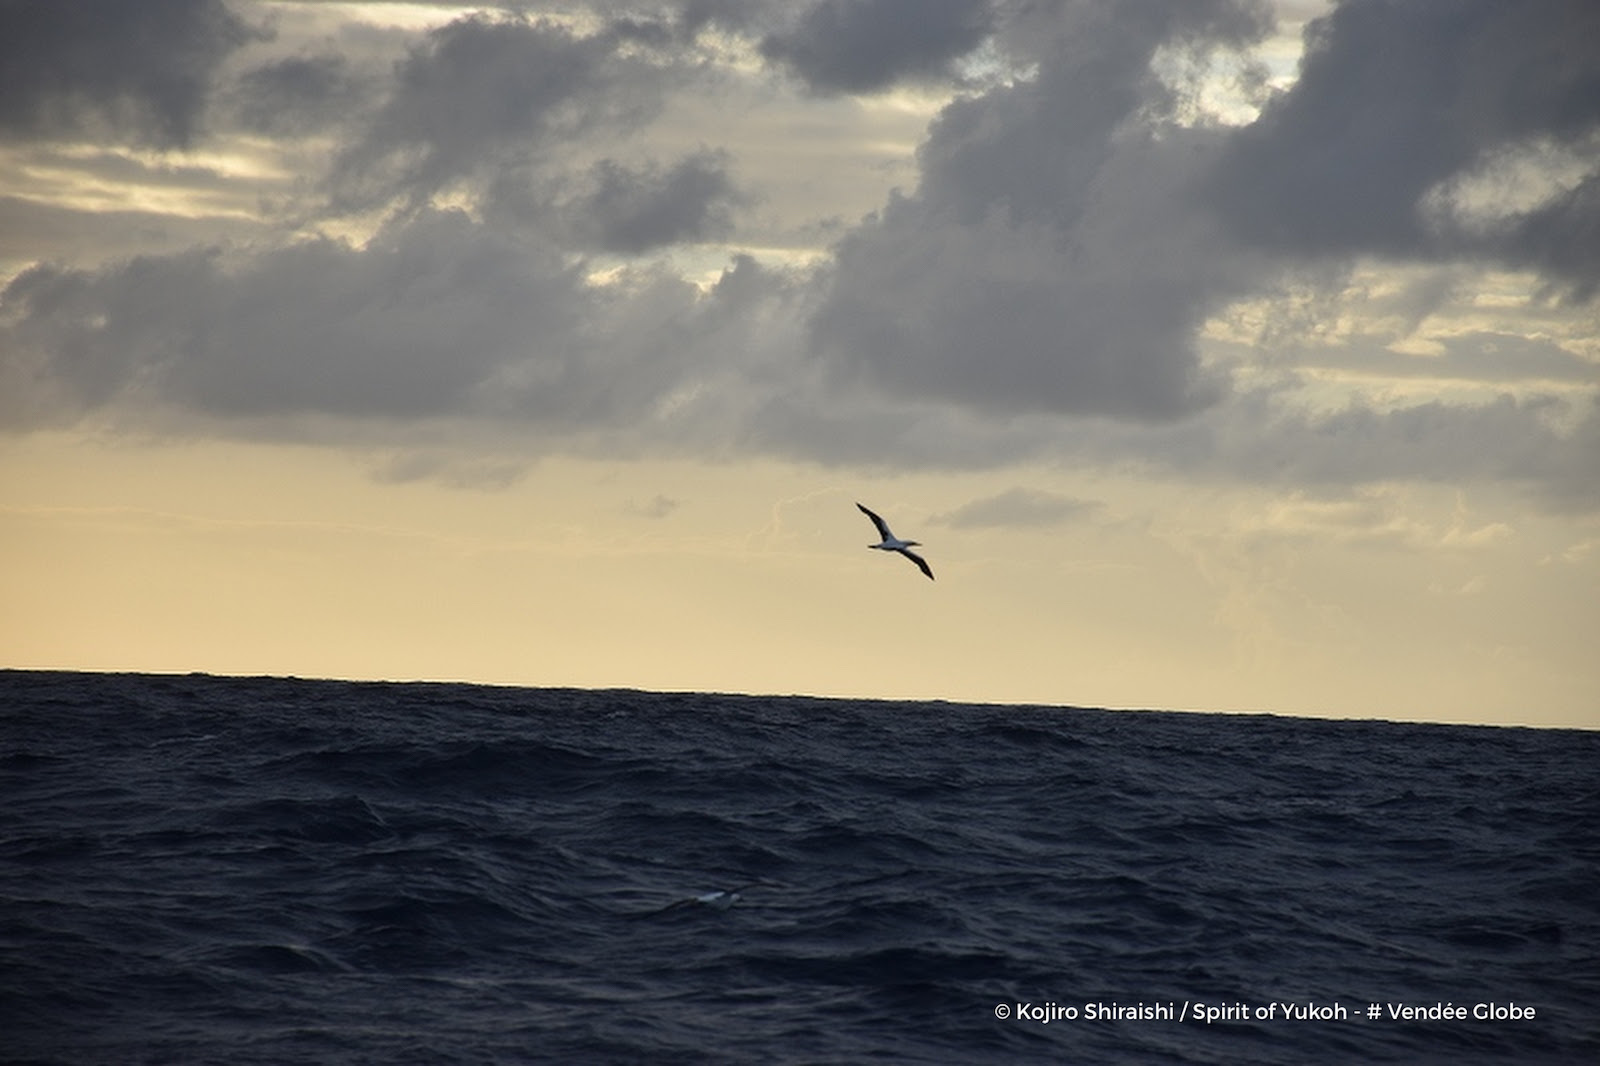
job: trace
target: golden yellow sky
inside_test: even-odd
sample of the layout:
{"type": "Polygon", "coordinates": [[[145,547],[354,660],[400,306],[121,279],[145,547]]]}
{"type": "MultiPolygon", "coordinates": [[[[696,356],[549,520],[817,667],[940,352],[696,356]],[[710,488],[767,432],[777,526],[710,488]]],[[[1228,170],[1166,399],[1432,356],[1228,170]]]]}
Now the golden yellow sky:
{"type": "Polygon", "coordinates": [[[1586,7],[1362,19],[1322,0],[1164,9],[1159,18],[1066,5],[957,5],[915,37],[797,7],[754,4],[699,23],[684,5],[486,5],[200,1],[116,8],[65,33],[0,24],[0,61],[15,71],[0,127],[0,666],[412,679],[1184,709],[1600,728],[1600,259],[1591,247],[1600,122],[1584,119],[1586,7]],[[937,581],[880,552],[857,500],[924,545],[937,581]],[[1442,122],[1471,100],[1507,105],[1442,122]],[[1544,55],[1531,89],[1518,55],[1544,55]]]}
{"type": "Polygon", "coordinates": [[[10,666],[408,679],[1220,710],[1593,727],[1596,686],[1589,656],[1596,598],[1593,540],[1569,544],[1559,523],[1523,523],[1516,530],[1458,510],[1449,493],[1384,489],[1361,504],[1386,522],[1298,496],[1033,473],[1028,480],[1107,501],[1088,516],[1036,530],[965,529],[936,522],[951,499],[977,497],[993,478],[851,475],[795,465],[545,461],[502,492],[376,482],[362,461],[342,452],[245,444],[140,445],[44,433],[5,447],[0,541],[6,560],[0,654],[10,666]],[[899,533],[922,540],[938,581],[927,582],[902,560],[865,550],[874,533],[852,506],[858,495],[892,518],[899,533]]]}

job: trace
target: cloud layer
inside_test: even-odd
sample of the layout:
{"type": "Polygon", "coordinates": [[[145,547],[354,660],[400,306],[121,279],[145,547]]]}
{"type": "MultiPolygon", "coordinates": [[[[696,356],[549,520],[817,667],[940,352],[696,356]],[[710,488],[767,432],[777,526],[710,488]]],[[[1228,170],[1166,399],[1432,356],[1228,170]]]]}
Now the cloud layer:
{"type": "Polygon", "coordinates": [[[103,135],[166,148],[188,147],[198,136],[207,99],[215,89],[219,67],[230,54],[261,34],[218,0],[152,0],[135,4],[105,3],[62,5],[43,0],[14,0],[0,7],[0,130],[8,137],[48,139],[66,136],[90,139],[103,135]]]}
{"type": "Polygon", "coordinates": [[[1120,463],[1212,477],[1346,484],[1391,478],[1511,480],[1563,505],[1594,507],[1600,211],[1600,71],[1586,43],[1600,37],[1600,13],[1588,2],[1418,4],[1347,0],[1307,26],[1301,66],[1269,89],[1263,49],[1276,33],[1272,6],[1243,0],[1128,5],[828,0],[803,6],[685,2],[636,8],[597,2],[581,20],[515,13],[445,18],[426,30],[335,18],[311,4],[276,22],[253,5],[169,1],[136,5],[9,4],[0,13],[0,153],[22,174],[61,173],[6,206],[15,217],[111,223],[88,191],[116,187],[168,232],[196,233],[202,170],[218,221],[215,240],[106,260],[10,250],[23,264],[0,293],[0,417],[14,430],[100,417],[216,432],[280,432],[406,438],[423,420],[470,420],[530,454],[552,448],[717,455],[756,452],[821,462],[970,467],[1028,459],[1120,463]],[[803,265],[751,240],[790,207],[753,179],[762,145],[723,137],[717,113],[845,122],[886,100],[943,94],[910,163],[915,178],[864,219],[812,216],[783,231],[833,234],[803,265]],[[1372,287],[1401,286],[1380,317],[1372,287]],[[110,181],[106,152],[120,152],[125,178],[110,181]],[[94,178],[84,142],[104,144],[94,178]]]}
{"type": "Polygon", "coordinates": [[[1590,45],[1600,34],[1600,9],[1591,3],[1549,2],[1509,5],[1484,0],[1438,5],[1366,1],[1341,4],[1310,31],[1299,80],[1252,125],[1236,134],[1208,184],[1228,226],[1253,243],[1307,255],[1377,254],[1412,259],[1482,257],[1569,284],[1587,301],[1600,281],[1600,242],[1595,239],[1600,176],[1594,166],[1600,123],[1600,66],[1590,45]],[[1475,219],[1456,200],[1463,179],[1520,155],[1536,157],[1553,149],[1576,149],[1584,159],[1570,186],[1555,189],[1541,202],[1475,219]]]}
{"type": "Polygon", "coordinates": [[[986,0],[825,0],[800,9],[793,24],[765,35],[760,44],[761,55],[792,70],[814,91],[825,93],[859,93],[880,91],[906,79],[937,79],[951,76],[955,61],[975,49],[992,31],[994,16],[986,0]]]}

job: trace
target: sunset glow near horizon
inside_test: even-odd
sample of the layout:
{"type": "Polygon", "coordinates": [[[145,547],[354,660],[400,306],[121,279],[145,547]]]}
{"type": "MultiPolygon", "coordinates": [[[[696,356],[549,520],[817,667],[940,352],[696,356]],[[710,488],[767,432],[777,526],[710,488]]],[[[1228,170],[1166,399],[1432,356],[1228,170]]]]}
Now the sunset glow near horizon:
{"type": "Polygon", "coordinates": [[[0,667],[402,679],[1168,709],[1600,728],[1600,245],[1600,117],[1594,4],[1231,2],[1137,5],[980,2],[735,3],[392,4],[178,0],[78,18],[24,2],[0,17],[10,87],[0,98],[0,545],[4,556],[0,667]],[[937,579],[882,551],[858,500],[921,545],[937,579]]]}

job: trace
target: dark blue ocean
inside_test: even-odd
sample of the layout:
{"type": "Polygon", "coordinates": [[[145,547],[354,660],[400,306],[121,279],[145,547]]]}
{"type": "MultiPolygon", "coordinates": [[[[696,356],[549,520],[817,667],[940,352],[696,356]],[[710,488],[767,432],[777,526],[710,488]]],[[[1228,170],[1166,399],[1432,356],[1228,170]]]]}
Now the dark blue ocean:
{"type": "Polygon", "coordinates": [[[1008,1063],[1600,1062],[1600,733],[1241,716],[493,687],[0,671],[0,1061],[61,1064],[1008,1063]]]}

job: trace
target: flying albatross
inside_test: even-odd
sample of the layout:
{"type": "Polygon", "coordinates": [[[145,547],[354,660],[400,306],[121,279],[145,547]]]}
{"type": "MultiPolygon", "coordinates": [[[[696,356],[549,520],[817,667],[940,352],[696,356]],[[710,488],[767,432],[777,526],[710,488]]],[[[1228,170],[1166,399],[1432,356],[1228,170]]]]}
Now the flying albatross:
{"type": "Polygon", "coordinates": [[[932,581],[934,576],[928,563],[920,556],[910,550],[911,547],[919,546],[919,542],[899,539],[894,535],[885,521],[878,515],[858,502],[857,507],[873,522],[881,537],[881,543],[869,545],[869,548],[898,552],[917,565],[920,570],[932,581]]]}

